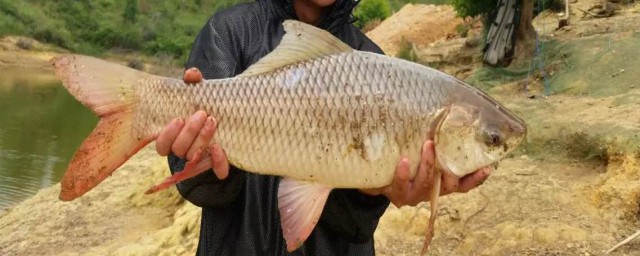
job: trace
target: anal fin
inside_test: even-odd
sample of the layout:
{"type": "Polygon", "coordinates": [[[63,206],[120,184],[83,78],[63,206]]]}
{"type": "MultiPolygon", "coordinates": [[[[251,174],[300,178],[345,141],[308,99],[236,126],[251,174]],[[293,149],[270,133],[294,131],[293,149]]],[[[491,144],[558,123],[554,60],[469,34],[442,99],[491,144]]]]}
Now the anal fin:
{"type": "Polygon", "coordinates": [[[286,242],[288,251],[292,252],[301,246],[311,233],[318,222],[331,189],[321,184],[297,181],[286,178],[280,181],[278,192],[278,204],[281,221],[281,225],[286,242]]]}

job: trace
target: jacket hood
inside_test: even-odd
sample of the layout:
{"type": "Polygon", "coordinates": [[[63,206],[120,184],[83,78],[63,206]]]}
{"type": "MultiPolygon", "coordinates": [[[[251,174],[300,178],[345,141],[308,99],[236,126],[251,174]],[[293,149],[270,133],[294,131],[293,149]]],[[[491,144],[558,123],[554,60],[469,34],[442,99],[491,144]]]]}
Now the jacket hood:
{"type": "MultiPolygon", "coordinates": [[[[335,3],[330,6],[327,14],[320,23],[318,27],[331,31],[346,24],[352,23],[356,20],[352,15],[353,10],[359,2],[359,0],[336,0],[335,3]]],[[[277,15],[283,19],[298,19],[293,8],[292,0],[256,0],[270,7],[275,11],[277,15]]]]}

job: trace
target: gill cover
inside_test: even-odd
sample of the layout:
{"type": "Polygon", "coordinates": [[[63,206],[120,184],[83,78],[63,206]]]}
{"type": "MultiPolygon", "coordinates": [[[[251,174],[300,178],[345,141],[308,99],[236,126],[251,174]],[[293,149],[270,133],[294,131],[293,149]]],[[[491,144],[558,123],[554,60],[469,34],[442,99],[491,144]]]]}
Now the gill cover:
{"type": "Polygon", "coordinates": [[[524,122],[490,99],[486,95],[474,94],[477,98],[471,100],[456,102],[451,105],[447,115],[439,126],[436,148],[438,162],[441,168],[450,171],[460,177],[470,174],[483,167],[497,163],[515,149],[522,140],[526,134],[526,128],[524,122]]]}

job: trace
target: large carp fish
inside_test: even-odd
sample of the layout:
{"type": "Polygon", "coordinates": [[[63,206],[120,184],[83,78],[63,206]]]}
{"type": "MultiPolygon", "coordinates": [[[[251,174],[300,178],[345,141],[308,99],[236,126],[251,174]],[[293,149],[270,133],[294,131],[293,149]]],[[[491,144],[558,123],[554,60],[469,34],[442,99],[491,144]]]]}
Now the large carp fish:
{"type": "MultiPolygon", "coordinates": [[[[427,249],[433,235],[442,172],[450,172],[460,177],[499,161],[516,148],[526,135],[526,127],[522,120],[484,93],[446,74],[419,64],[378,54],[354,50],[326,31],[298,21],[289,20],[282,23],[286,33],[278,46],[270,53],[236,77],[204,81],[194,84],[186,84],[180,79],[157,76],[91,57],[76,55],[61,55],[52,60],[57,75],[71,94],[101,118],[98,124],[74,155],[62,180],[60,199],[66,201],[72,200],[91,190],[148,143],[154,141],[163,127],[175,118],[187,118],[198,110],[204,110],[218,121],[218,128],[212,143],[218,143],[224,149],[231,164],[253,173],[282,176],[278,194],[278,200],[282,231],[289,251],[295,250],[306,240],[318,221],[330,190],[336,188],[378,188],[392,184],[396,166],[402,157],[409,157],[412,178],[419,163],[423,143],[428,139],[434,140],[437,170],[430,202],[431,215],[423,249],[427,249]]],[[[185,169],[149,191],[153,192],[162,189],[209,169],[211,164],[207,156],[201,160],[189,162],[185,169]]]]}

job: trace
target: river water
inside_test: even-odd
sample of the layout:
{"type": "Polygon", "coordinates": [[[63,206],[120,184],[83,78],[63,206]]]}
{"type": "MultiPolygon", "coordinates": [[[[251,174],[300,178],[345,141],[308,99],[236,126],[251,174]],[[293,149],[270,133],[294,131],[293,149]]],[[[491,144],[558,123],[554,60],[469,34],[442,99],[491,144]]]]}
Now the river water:
{"type": "Polygon", "coordinates": [[[97,122],[97,118],[87,109],[75,100],[62,86],[60,82],[56,80],[51,71],[12,68],[8,69],[0,68],[0,211],[6,209],[35,194],[39,189],[51,186],[59,182],[72,155],[83,140],[90,132],[97,122]]]}

